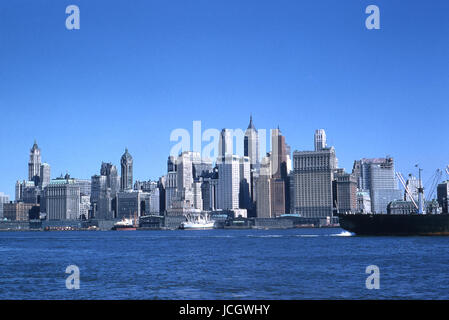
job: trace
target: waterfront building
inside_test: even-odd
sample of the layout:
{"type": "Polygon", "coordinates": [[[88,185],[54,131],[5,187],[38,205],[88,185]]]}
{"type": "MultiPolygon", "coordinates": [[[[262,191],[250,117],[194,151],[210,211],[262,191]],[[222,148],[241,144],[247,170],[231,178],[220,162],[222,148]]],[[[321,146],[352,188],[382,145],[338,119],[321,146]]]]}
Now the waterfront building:
{"type": "Polygon", "coordinates": [[[0,219],[3,218],[3,206],[5,203],[9,203],[9,196],[5,194],[2,192],[0,192],[0,219]]]}
{"type": "Polygon", "coordinates": [[[121,158],[121,177],[120,190],[123,191],[128,190],[132,190],[133,188],[133,159],[131,155],[129,153],[127,148],[126,148],[124,153],[121,158]]]}
{"type": "Polygon", "coordinates": [[[175,171],[170,171],[172,172],[168,172],[165,178],[165,200],[166,210],[172,207],[173,203],[176,199],[177,191],[177,172],[175,171]]]}
{"type": "Polygon", "coordinates": [[[442,209],[442,213],[449,213],[449,181],[446,181],[439,184],[438,183],[437,190],[437,200],[439,205],[442,209]]]}
{"type": "Polygon", "coordinates": [[[36,187],[39,183],[40,176],[41,156],[41,151],[38,147],[37,142],[35,141],[30,151],[29,161],[28,166],[28,180],[30,181],[34,181],[36,187]]]}
{"type": "MultiPolygon", "coordinates": [[[[323,218],[327,219],[333,217],[333,192],[332,183],[334,179],[334,174],[338,164],[334,147],[319,148],[315,151],[295,151],[293,155],[293,169],[292,178],[294,198],[292,202],[294,207],[292,209],[293,213],[297,213],[306,218],[323,218]]],[[[323,146],[323,138],[320,143],[319,146],[323,146]]],[[[315,141],[317,139],[315,134],[315,141]]]]}
{"type": "Polygon", "coordinates": [[[150,214],[151,207],[155,208],[156,206],[159,207],[159,201],[158,199],[159,195],[157,190],[157,195],[158,196],[154,195],[153,200],[158,202],[151,205],[152,197],[150,193],[144,192],[140,190],[130,190],[126,191],[118,192],[117,199],[117,218],[131,218],[143,216],[150,214]]]}
{"type": "Polygon", "coordinates": [[[50,181],[50,183],[45,190],[45,196],[47,220],[76,220],[80,218],[80,188],[75,179],[71,179],[67,174],[65,178],[58,178],[50,181]]]}
{"type": "Polygon", "coordinates": [[[16,221],[28,221],[31,219],[39,219],[39,213],[40,209],[38,204],[25,203],[21,202],[11,202],[9,203],[3,203],[3,215],[7,220],[16,221]]]}

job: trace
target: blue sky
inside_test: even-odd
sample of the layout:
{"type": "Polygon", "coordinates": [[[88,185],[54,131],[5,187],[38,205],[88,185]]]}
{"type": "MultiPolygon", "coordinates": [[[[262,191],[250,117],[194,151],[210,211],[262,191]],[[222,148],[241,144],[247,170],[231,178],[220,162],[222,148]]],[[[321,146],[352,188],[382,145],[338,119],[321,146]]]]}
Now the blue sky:
{"type": "Polygon", "coordinates": [[[377,0],[315,1],[207,0],[134,1],[56,0],[18,0],[0,2],[0,190],[14,197],[14,184],[17,179],[26,179],[29,150],[36,138],[42,151],[43,160],[51,164],[53,178],[67,171],[73,176],[85,179],[99,172],[101,160],[119,164],[119,159],[126,146],[134,158],[136,179],[155,179],[166,172],[166,160],[173,143],[169,141],[171,130],[178,128],[191,129],[193,120],[201,120],[204,128],[246,128],[250,112],[257,128],[273,128],[279,126],[293,150],[312,150],[314,129],[326,128],[329,144],[335,146],[341,167],[351,170],[354,159],[390,155],[395,158],[397,169],[405,174],[413,171],[415,163],[420,163],[428,176],[449,163],[449,144],[447,138],[449,89],[449,2],[445,0],[419,1],[377,0]],[[65,7],[71,4],[79,5],[81,13],[81,29],[69,31],[65,27],[65,7]],[[379,5],[381,15],[381,30],[365,29],[365,8],[371,4],[379,5]]]}

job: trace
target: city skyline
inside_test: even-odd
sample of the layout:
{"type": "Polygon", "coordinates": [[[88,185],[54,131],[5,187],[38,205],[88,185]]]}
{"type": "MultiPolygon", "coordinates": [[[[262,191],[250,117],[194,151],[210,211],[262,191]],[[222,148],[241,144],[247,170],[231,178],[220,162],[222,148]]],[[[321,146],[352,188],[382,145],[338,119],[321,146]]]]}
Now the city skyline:
{"type": "Polygon", "coordinates": [[[26,153],[35,138],[42,148],[42,161],[52,164],[53,177],[69,172],[73,176],[86,179],[96,172],[102,160],[117,165],[126,146],[135,158],[134,179],[156,179],[165,172],[166,159],[170,149],[170,132],[177,127],[191,130],[193,120],[202,120],[204,128],[246,128],[251,112],[257,128],[275,128],[279,124],[293,150],[313,150],[311,135],[316,128],[326,129],[329,144],[336,147],[340,166],[349,171],[355,159],[394,156],[397,170],[404,174],[415,173],[414,164],[419,163],[424,169],[424,182],[438,168],[446,167],[449,156],[444,130],[448,116],[448,84],[446,58],[449,52],[446,36],[449,24],[445,16],[446,1],[435,1],[431,4],[410,0],[405,11],[400,3],[377,1],[382,19],[380,30],[368,30],[364,27],[366,2],[331,3],[327,1],[308,3],[284,3],[274,8],[266,1],[253,2],[201,3],[188,4],[177,2],[170,5],[141,2],[132,7],[117,1],[105,15],[103,8],[108,2],[78,1],[82,19],[80,30],[65,30],[65,3],[51,7],[37,2],[13,6],[2,4],[2,11],[7,13],[0,22],[3,38],[0,63],[2,71],[0,145],[0,191],[13,198],[15,180],[28,177],[26,153]]]}

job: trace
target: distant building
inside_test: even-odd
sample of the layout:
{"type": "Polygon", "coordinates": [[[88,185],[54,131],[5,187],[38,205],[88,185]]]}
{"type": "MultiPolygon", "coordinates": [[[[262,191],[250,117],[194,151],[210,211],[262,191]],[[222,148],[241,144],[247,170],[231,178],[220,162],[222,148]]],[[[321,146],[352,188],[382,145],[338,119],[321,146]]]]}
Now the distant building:
{"type": "Polygon", "coordinates": [[[319,129],[315,131],[314,140],[314,149],[315,151],[319,151],[325,149],[326,147],[326,134],[324,129],[319,129]]]}
{"type": "Polygon", "coordinates": [[[150,193],[143,192],[141,191],[129,190],[127,191],[119,192],[117,196],[117,218],[131,218],[143,216],[148,215],[151,213],[158,213],[159,201],[159,196],[158,192],[152,196],[150,193]],[[154,211],[158,212],[150,212],[152,207],[154,211]],[[155,201],[152,206],[151,200],[155,201]]]}
{"type": "Polygon", "coordinates": [[[252,116],[250,116],[250,121],[244,137],[244,156],[249,157],[250,163],[250,169],[258,169],[259,165],[260,149],[260,145],[258,132],[253,123],[252,116]]]}
{"type": "Polygon", "coordinates": [[[0,192],[0,218],[3,218],[3,206],[5,203],[9,203],[9,196],[4,194],[5,193],[0,192]]]}
{"type": "Polygon", "coordinates": [[[412,198],[417,204],[418,202],[418,190],[420,183],[419,184],[419,179],[414,176],[410,174],[409,177],[406,182],[407,189],[409,190],[410,194],[406,191],[404,191],[404,200],[408,201],[412,201],[412,198]],[[411,197],[410,195],[411,193],[411,197]]]}
{"type": "Polygon", "coordinates": [[[293,154],[293,172],[291,176],[293,185],[293,190],[294,198],[292,202],[293,206],[293,213],[297,213],[307,218],[327,218],[333,216],[333,187],[334,173],[337,168],[338,164],[334,147],[321,148],[325,143],[325,139],[323,143],[323,133],[321,133],[321,140],[317,139],[317,134],[315,134],[315,143],[320,147],[315,151],[295,151],[293,154]]]}
{"type": "Polygon", "coordinates": [[[362,159],[354,162],[353,175],[356,177],[359,191],[367,191],[370,193],[371,203],[371,211],[374,213],[387,213],[387,206],[391,201],[403,199],[403,195],[398,186],[395,174],[394,163],[393,158],[389,157],[384,158],[362,159]]]}
{"type": "Polygon", "coordinates": [[[51,169],[49,164],[47,163],[43,163],[40,167],[40,180],[39,185],[41,189],[45,188],[50,182],[51,178],[51,169]]]}
{"type": "Polygon", "coordinates": [[[14,203],[3,203],[3,215],[6,219],[14,221],[29,221],[31,217],[31,219],[39,219],[39,213],[40,209],[38,204],[33,204],[20,202],[14,203]]]}
{"type": "MultiPolygon", "coordinates": [[[[387,206],[387,213],[390,214],[406,214],[415,213],[417,212],[417,208],[415,206],[412,201],[396,200],[390,202],[387,206]]],[[[425,209],[427,214],[437,214],[441,213],[441,211],[436,200],[431,200],[433,201],[426,201],[425,204],[425,209]]]]}
{"type": "Polygon", "coordinates": [[[58,178],[51,181],[45,190],[45,193],[47,220],[76,220],[80,218],[80,187],[76,183],[75,179],[65,178],[58,178]]]}
{"type": "Polygon", "coordinates": [[[80,198],[80,218],[84,220],[89,218],[89,212],[91,205],[90,200],[90,196],[86,195],[81,195],[80,198]]]}
{"type": "Polygon", "coordinates": [[[260,167],[260,173],[255,179],[256,206],[257,218],[272,218],[272,208],[271,201],[272,197],[271,186],[271,166],[269,156],[263,158],[260,167]]]}
{"type": "Polygon", "coordinates": [[[28,180],[30,181],[34,181],[34,182],[36,186],[39,184],[40,176],[41,156],[41,152],[37,145],[36,141],[35,141],[30,151],[30,154],[28,166],[28,180]]]}
{"type": "Polygon", "coordinates": [[[358,191],[356,195],[357,197],[357,207],[356,211],[359,213],[371,213],[371,200],[369,192],[365,191],[358,191]]]}
{"type": "Polygon", "coordinates": [[[112,219],[116,217],[116,202],[115,200],[120,188],[120,180],[118,176],[116,166],[110,163],[101,162],[100,175],[95,175],[91,177],[91,188],[90,199],[93,217],[97,219],[112,219]]]}
{"type": "Polygon", "coordinates": [[[342,169],[337,169],[334,175],[334,188],[333,192],[334,200],[334,206],[338,213],[352,212],[356,212],[358,207],[357,196],[357,182],[355,177],[351,174],[347,173],[342,169]]]}
{"type": "Polygon", "coordinates": [[[442,208],[442,213],[449,213],[449,181],[446,181],[439,184],[438,183],[437,190],[437,198],[439,206],[442,208]]]}
{"type": "Polygon", "coordinates": [[[248,157],[242,157],[235,155],[228,155],[217,158],[218,175],[217,196],[217,209],[230,210],[249,207],[251,203],[251,194],[250,161],[248,157]]]}
{"type": "Polygon", "coordinates": [[[131,155],[129,153],[127,148],[126,148],[124,153],[121,158],[121,177],[120,190],[123,191],[128,190],[132,190],[133,188],[133,159],[131,155]]]}

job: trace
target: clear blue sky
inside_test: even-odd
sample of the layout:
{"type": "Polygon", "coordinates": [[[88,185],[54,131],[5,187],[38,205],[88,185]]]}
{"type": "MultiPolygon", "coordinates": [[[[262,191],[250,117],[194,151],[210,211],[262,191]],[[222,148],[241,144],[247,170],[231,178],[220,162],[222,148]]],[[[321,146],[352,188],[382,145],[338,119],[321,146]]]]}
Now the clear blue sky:
{"type": "Polygon", "coordinates": [[[167,156],[173,144],[169,140],[170,132],[176,128],[191,129],[193,120],[201,120],[204,128],[246,128],[250,112],[258,129],[280,127],[292,149],[305,150],[312,148],[314,129],[326,128],[329,144],[335,146],[341,166],[350,170],[355,159],[390,155],[395,158],[397,169],[405,174],[411,172],[415,163],[420,163],[428,176],[449,163],[449,145],[447,133],[449,116],[449,1],[348,0],[342,1],[227,0],[113,1],[78,0],[0,1],[0,190],[14,197],[14,184],[17,179],[26,179],[29,150],[36,138],[42,151],[43,160],[51,164],[53,178],[67,171],[73,176],[85,179],[99,172],[101,161],[109,161],[119,165],[119,157],[127,146],[135,161],[134,177],[138,179],[155,179],[165,173],[167,156]],[[81,30],[69,31],[65,29],[65,7],[71,4],[79,5],[81,13],[81,30]],[[365,29],[365,7],[371,4],[379,5],[381,12],[381,30],[365,29]]]}

